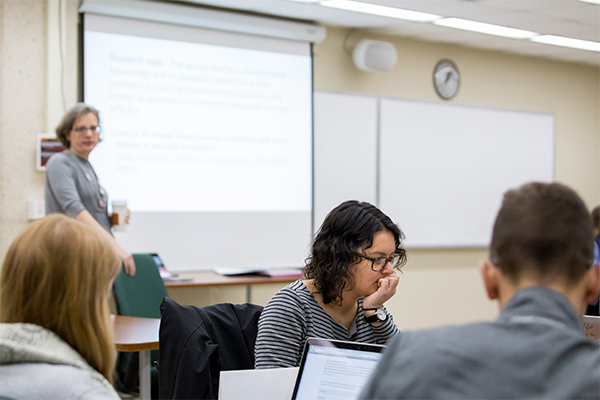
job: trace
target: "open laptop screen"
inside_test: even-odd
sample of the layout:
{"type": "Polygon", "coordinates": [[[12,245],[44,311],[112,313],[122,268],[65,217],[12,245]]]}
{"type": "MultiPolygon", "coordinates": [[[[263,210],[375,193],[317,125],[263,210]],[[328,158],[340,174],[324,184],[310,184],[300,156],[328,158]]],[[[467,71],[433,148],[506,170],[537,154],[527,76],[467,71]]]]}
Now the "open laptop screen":
{"type": "Polygon", "coordinates": [[[341,399],[357,399],[381,357],[381,352],[384,346],[368,344],[318,339],[307,339],[292,398],[293,400],[310,399],[334,400],[341,399]]]}

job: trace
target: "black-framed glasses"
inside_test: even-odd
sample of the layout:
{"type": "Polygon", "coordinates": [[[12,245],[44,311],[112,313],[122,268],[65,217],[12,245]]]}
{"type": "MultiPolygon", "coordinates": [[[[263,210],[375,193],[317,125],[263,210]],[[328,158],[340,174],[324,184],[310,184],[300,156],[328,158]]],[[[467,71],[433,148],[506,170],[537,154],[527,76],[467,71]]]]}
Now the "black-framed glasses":
{"type": "Polygon", "coordinates": [[[72,130],[78,133],[82,136],[86,134],[88,130],[93,134],[98,134],[102,131],[100,126],[87,126],[89,127],[84,126],[80,126],[78,127],[73,127],[72,130]]]}
{"type": "Polygon", "coordinates": [[[367,260],[371,262],[371,269],[375,272],[380,272],[386,267],[389,262],[393,268],[400,271],[400,266],[402,259],[402,253],[395,253],[388,257],[377,257],[375,258],[369,257],[363,254],[359,254],[360,257],[367,260]]]}

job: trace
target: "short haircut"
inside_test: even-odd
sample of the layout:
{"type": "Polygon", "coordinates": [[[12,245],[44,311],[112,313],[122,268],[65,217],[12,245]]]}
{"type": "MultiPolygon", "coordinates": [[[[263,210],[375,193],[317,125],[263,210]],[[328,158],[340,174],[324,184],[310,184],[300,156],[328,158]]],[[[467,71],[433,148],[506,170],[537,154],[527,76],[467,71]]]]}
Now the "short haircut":
{"type": "Polygon", "coordinates": [[[321,295],[325,304],[341,304],[343,289],[354,287],[355,281],[351,267],[361,260],[359,251],[363,248],[372,247],[374,235],[378,232],[386,230],[391,232],[395,239],[395,252],[401,256],[400,269],[406,262],[406,253],[401,243],[405,236],[398,226],[386,215],[376,207],[369,203],[350,200],[339,205],[328,214],[313,241],[311,255],[307,258],[304,272],[306,279],[313,279],[315,288],[321,295]]]}
{"type": "Polygon", "coordinates": [[[95,108],[88,106],[84,103],[78,103],[67,111],[60,122],[55,131],[57,137],[65,148],[70,148],[70,142],[67,138],[67,134],[71,131],[75,122],[77,118],[84,116],[92,112],[98,119],[98,123],[100,124],[99,112],[95,108]]]}
{"type": "Polygon", "coordinates": [[[109,286],[120,269],[121,261],[109,241],[83,223],[59,214],[52,214],[29,225],[14,240],[8,250],[0,274],[0,321],[4,323],[28,323],[35,324],[56,333],[75,350],[95,369],[111,382],[116,356],[108,306],[109,286]]]}
{"type": "Polygon", "coordinates": [[[503,203],[495,221],[490,249],[490,258],[513,283],[517,283],[524,277],[532,277],[541,283],[561,281],[570,286],[577,284],[586,272],[593,260],[592,226],[588,212],[583,202],[575,192],[562,184],[533,182],[507,192],[504,196],[503,203]]]}
{"type": "Polygon", "coordinates": [[[592,210],[591,215],[594,232],[593,234],[595,238],[596,237],[600,234],[600,206],[597,206],[592,210]]]}

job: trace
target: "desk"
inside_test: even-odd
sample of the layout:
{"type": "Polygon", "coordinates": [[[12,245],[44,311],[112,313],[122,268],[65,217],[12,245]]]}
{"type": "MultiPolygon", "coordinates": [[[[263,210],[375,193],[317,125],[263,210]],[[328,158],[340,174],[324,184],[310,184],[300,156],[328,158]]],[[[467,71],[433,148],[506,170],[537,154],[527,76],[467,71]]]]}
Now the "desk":
{"type": "Polygon", "coordinates": [[[128,352],[132,352],[139,351],[140,355],[139,364],[140,388],[140,400],[148,400],[151,398],[150,388],[151,374],[150,375],[151,364],[150,351],[159,348],[159,333],[160,319],[133,317],[115,315],[111,315],[111,321],[113,325],[114,339],[117,351],[128,352]]]}
{"type": "Polygon", "coordinates": [[[272,277],[252,275],[247,275],[225,276],[217,274],[212,271],[201,271],[197,272],[182,272],[177,276],[193,278],[189,281],[166,281],[165,285],[167,289],[172,288],[196,288],[216,286],[241,285],[246,285],[246,301],[252,304],[252,296],[251,285],[259,284],[280,283],[290,283],[296,281],[301,276],[290,276],[272,277]]]}

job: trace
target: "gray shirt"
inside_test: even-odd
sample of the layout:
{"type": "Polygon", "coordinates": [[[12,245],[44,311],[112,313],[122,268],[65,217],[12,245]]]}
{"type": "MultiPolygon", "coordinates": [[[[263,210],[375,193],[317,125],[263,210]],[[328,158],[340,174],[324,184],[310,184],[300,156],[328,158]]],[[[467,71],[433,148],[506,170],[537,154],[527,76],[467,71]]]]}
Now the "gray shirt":
{"type": "Polygon", "coordinates": [[[361,396],[362,399],[438,399],[442,398],[465,399],[531,399],[535,398],[552,399],[600,399],[600,344],[591,341],[583,335],[581,322],[567,297],[544,286],[535,286],[518,291],[502,310],[496,322],[479,323],[402,333],[390,343],[361,396]]]}
{"type": "Polygon", "coordinates": [[[74,218],[84,209],[88,211],[102,227],[112,234],[107,208],[108,198],[106,192],[101,186],[93,168],[88,161],[76,156],[71,151],[54,154],[49,160],[46,167],[45,196],[46,214],[61,213],[74,218]]]}

